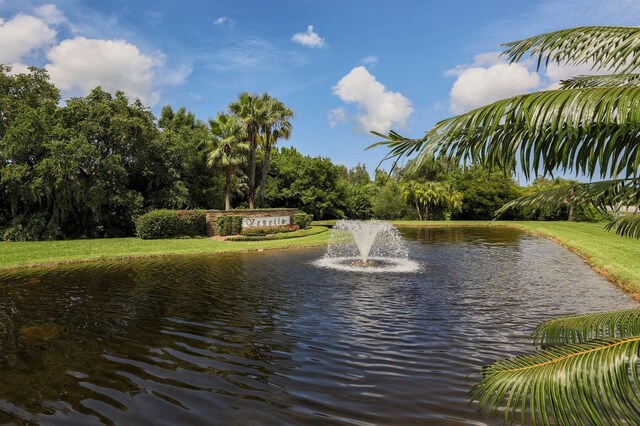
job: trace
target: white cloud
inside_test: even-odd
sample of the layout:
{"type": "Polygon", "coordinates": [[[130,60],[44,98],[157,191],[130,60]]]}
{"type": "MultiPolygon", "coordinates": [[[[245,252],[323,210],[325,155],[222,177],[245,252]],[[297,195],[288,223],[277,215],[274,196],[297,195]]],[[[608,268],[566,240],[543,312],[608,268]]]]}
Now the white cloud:
{"type": "Polygon", "coordinates": [[[329,127],[332,128],[336,128],[339,124],[344,123],[348,121],[348,114],[345,108],[339,107],[329,111],[328,115],[329,127]]]}
{"type": "Polygon", "coordinates": [[[214,22],[215,25],[219,25],[220,26],[225,25],[231,28],[235,26],[236,21],[234,19],[224,16],[217,18],[214,22]]]}
{"type": "Polygon", "coordinates": [[[508,64],[498,58],[497,51],[476,55],[474,65],[466,65],[458,66],[447,71],[446,75],[458,76],[450,92],[450,109],[452,113],[459,114],[501,99],[527,92],[540,86],[541,82],[540,76],[534,71],[530,71],[527,67],[527,63],[520,63],[508,64]]]}
{"type": "Polygon", "coordinates": [[[292,37],[292,41],[301,45],[313,48],[321,48],[325,46],[325,42],[324,38],[320,37],[318,33],[314,32],[313,25],[309,25],[306,32],[302,33],[297,33],[292,37]]]}
{"type": "Polygon", "coordinates": [[[50,27],[44,20],[31,16],[19,14],[8,21],[4,21],[0,19],[0,63],[8,64],[20,62],[26,56],[34,53],[55,43],[56,34],[56,30],[50,27]]]}
{"type": "Polygon", "coordinates": [[[374,65],[378,63],[379,61],[379,57],[375,55],[371,55],[361,59],[361,61],[360,62],[366,65],[374,65]]]}
{"type": "Polygon", "coordinates": [[[35,15],[42,19],[45,23],[52,25],[56,25],[61,24],[67,22],[67,20],[63,13],[53,4],[46,4],[35,9],[35,15]]]}
{"type": "Polygon", "coordinates": [[[390,130],[392,126],[404,127],[407,119],[414,110],[409,100],[399,92],[391,92],[362,66],[353,69],[333,87],[333,92],[343,101],[357,104],[359,111],[356,117],[364,131],[372,130],[382,132],[390,130]]]}
{"type": "Polygon", "coordinates": [[[163,55],[152,56],[143,54],[136,46],[123,40],[108,40],[90,39],[83,37],[76,37],[64,41],[50,50],[47,56],[50,62],[46,67],[55,85],[65,92],[80,89],[84,94],[99,85],[108,91],[122,90],[131,97],[139,98],[146,104],[153,106],[159,99],[159,93],[154,88],[154,78],[156,69],[162,66],[164,62],[163,55]]]}
{"type": "Polygon", "coordinates": [[[550,63],[545,70],[545,74],[548,80],[549,84],[546,89],[556,89],[560,87],[560,81],[563,80],[582,75],[600,75],[613,73],[612,71],[607,69],[592,69],[592,63],[589,63],[572,66],[568,65],[560,65],[556,63],[550,63]]]}

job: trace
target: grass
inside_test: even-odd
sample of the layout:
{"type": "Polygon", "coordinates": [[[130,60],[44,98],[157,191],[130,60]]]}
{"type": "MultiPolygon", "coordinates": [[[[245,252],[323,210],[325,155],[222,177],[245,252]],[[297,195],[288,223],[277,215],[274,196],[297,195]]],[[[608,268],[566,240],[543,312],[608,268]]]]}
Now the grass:
{"type": "Polygon", "coordinates": [[[313,235],[328,231],[327,227],[318,226],[314,226],[306,229],[300,229],[295,231],[264,235],[244,235],[234,236],[227,239],[230,241],[257,241],[280,240],[287,239],[304,237],[313,235]]]}
{"type": "Polygon", "coordinates": [[[237,242],[220,241],[206,238],[145,240],[137,238],[92,239],[82,240],[27,242],[0,242],[0,270],[7,270],[31,267],[50,266],[67,263],[98,261],[162,256],[167,255],[191,255],[238,251],[247,251],[323,245],[327,243],[329,234],[325,227],[314,227],[313,230],[324,231],[315,234],[293,239],[265,241],[237,242]]]}

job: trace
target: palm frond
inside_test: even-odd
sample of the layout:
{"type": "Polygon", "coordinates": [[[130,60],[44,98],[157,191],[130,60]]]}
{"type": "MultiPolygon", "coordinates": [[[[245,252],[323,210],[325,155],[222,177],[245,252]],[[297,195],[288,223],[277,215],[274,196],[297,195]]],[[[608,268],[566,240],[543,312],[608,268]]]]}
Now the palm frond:
{"type": "Polygon", "coordinates": [[[496,219],[510,209],[525,207],[539,208],[548,207],[557,207],[563,205],[569,205],[580,206],[591,205],[605,212],[608,207],[621,206],[640,206],[640,178],[632,178],[630,179],[616,179],[585,183],[576,183],[547,189],[520,197],[502,206],[496,213],[496,219]]]}
{"type": "Polygon", "coordinates": [[[582,75],[563,80],[559,83],[562,89],[583,88],[604,87],[620,87],[625,86],[640,87],[640,74],[611,74],[607,75],[582,75]]]}
{"type": "Polygon", "coordinates": [[[408,139],[392,131],[386,136],[376,133],[386,139],[369,147],[384,145],[390,149],[385,159],[397,159],[420,151],[422,160],[434,156],[463,161],[472,161],[514,170],[518,160],[527,178],[534,174],[551,174],[557,170],[584,173],[591,177],[598,173],[603,177],[621,174],[624,178],[637,175],[640,164],[640,146],[637,135],[640,131],[640,87],[600,87],[598,88],[555,90],[521,95],[499,101],[458,116],[441,121],[421,139],[408,139]]]}
{"type": "Polygon", "coordinates": [[[566,344],[582,343],[596,339],[625,338],[629,337],[640,336],[640,308],[607,312],[593,313],[569,316],[559,318],[542,323],[533,332],[534,345],[545,348],[566,344]]]}
{"type": "Polygon", "coordinates": [[[636,214],[638,213],[620,217],[608,224],[604,227],[608,230],[615,230],[616,234],[627,237],[635,238],[640,239],[640,214],[636,214]]]}
{"type": "Polygon", "coordinates": [[[592,341],[587,343],[564,345],[522,356],[499,361],[484,368],[482,380],[471,389],[470,396],[478,405],[478,411],[494,416],[503,408],[505,422],[519,420],[523,425],[530,419],[534,424],[585,425],[637,424],[640,413],[638,358],[640,347],[640,336],[592,341]]]}
{"type": "Polygon", "coordinates": [[[590,26],[567,29],[543,34],[525,39],[504,44],[505,49],[502,55],[506,55],[511,62],[519,61],[527,52],[537,59],[538,69],[544,63],[545,67],[551,62],[573,65],[592,64],[593,69],[611,69],[615,72],[628,72],[640,67],[640,28],[636,27],[601,26],[590,26]]]}

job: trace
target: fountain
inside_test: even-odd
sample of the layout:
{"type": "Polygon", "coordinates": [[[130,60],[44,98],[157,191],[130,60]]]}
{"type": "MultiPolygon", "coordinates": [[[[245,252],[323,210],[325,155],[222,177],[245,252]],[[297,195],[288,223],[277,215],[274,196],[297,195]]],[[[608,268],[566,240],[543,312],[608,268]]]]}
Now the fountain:
{"type": "Polygon", "coordinates": [[[314,263],[318,266],[349,271],[376,272],[411,272],[418,269],[418,264],[408,259],[408,251],[396,228],[388,222],[374,221],[349,221],[343,220],[337,222],[332,231],[329,241],[326,255],[314,263]]]}

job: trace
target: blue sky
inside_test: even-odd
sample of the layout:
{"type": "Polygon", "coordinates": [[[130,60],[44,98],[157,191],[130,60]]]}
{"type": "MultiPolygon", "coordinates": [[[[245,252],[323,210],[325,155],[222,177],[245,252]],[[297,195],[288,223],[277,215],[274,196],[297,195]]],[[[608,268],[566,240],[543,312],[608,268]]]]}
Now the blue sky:
{"type": "Polygon", "coordinates": [[[636,25],[640,20],[640,2],[635,0],[458,1],[454,0],[366,0],[142,1],[56,1],[0,0],[0,61],[22,71],[26,65],[46,66],[65,97],[83,95],[98,83],[112,92],[121,87],[132,97],[139,97],[157,113],[163,105],[185,106],[203,120],[214,116],[242,91],[268,92],[296,110],[293,137],[284,145],[293,145],[305,154],[322,155],[351,167],[363,161],[371,172],[385,153],[382,149],[364,152],[364,148],[377,139],[366,131],[396,129],[409,136],[419,136],[439,120],[502,97],[553,87],[559,79],[590,71],[588,67],[579,69],[559,66],[537,72],[530,61],[508,66],[497,57],[500,43],[558,29],[583,25],[636,25]]]}

